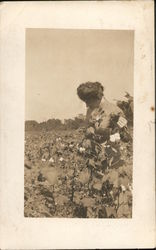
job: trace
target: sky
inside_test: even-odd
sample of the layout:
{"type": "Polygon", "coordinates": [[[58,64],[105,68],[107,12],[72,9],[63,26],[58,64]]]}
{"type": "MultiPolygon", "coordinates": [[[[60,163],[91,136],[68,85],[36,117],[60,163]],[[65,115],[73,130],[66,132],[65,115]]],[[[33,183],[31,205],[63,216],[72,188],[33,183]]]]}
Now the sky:
{"type": "Polygon", "coordinates": [[[77,97],[77,87],[82,83],[89,81],[98,81],[103,84],[105,89],[104,94],[107,99],[112,102],[116,99],[121,99],[126,91],[133,95],[133,82],[134,48],[134,35],[133,31],[107,30],[91,30],[44,29],[26,29],[26,60],[25,113],[25,120],[35,120],[39,122],[54,118],[64,119],[73,118],[81,113],[86,114],[86,105],[77,97]]]}

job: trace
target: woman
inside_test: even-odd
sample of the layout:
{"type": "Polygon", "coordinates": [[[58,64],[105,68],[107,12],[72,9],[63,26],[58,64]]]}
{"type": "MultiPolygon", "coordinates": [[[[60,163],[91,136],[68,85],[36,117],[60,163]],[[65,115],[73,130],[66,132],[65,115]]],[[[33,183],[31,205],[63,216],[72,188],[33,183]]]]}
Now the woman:
{"type": "Polygon", "coordinates": [[[77,93],[80,99],[86,103],[87,109],[86,119],[87,125],[86,136],[94,136],[96,140],[100,140],[100,142],[103,142],[109,139],[111,134],[115,132],[119,132],[121,128],[125,127],[127,125],[127,121],[124,117],[123,111],[117,106],[111,103],[105,98],[103,93],[104,89],[104,88],[101,83],[97,82],[88,82],[81,84],[77,89],[77,93]]]}
{"type": "MultiPolygon", "coordinates": [[[[119,183],[119,176],[121,173],[124,177],[124,170],[119,168],[124,165],[124,158],[122,154],[123,142],[127,137],[129,141],[127,130],[127,121],[123,112],[118,106],[113,104],[106,100],[103,93],[104,92],[104,88],[100,82],[88,82],[80,85],[77,89],[77,93],[80,99],[85,102],[87,107],[86,122],[86,129],[84,138],[81,145],[85,150],[82,155],[86,158],[86,163],[84,167],[90,171],[90,177],[88,183],[89,192],[88,199],[91,197],[95,200],[95,205],[88,205],[87,210],[87,216],[95,218],[96,217],[102,218],[115,217],[130,216],[131,209],[129,207],[126,216],[125,213],[125,206],[122,211],[119,209],[119,197],[121,192],[121,188],[124,188],[125,193],[125,180],[123,177],[123,183],[119,183]]],[[[128,208],[128,203],[125,204],[128,208]]],[[[85,176],[85,170],[83,175],[85,176]]]]}

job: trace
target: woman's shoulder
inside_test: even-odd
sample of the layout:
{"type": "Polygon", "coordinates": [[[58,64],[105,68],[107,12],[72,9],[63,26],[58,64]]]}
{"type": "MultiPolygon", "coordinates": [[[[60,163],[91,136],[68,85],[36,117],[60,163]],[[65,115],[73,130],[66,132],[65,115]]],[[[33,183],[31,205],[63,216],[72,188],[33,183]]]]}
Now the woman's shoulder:
{"type": "Polygon", "coordinates": [[[123,113],[123,112],[118,106],[113,103],[109,102],[107,99],[103,98],[100,104],[100,107],[98,107],[106,113],[109,114],[113,113],[114,114],[123,113]]]}

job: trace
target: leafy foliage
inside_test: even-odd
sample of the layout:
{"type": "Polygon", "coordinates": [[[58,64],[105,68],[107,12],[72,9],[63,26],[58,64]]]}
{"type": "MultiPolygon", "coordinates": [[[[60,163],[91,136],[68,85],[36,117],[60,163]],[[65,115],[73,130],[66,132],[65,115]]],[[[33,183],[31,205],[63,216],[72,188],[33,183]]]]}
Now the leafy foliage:
{"type": "Polygon", "coordinates": [[[38,123],[35,121],[26,121],[25,147],[25,217],[63,217],[70,218],[74,217],[81,218],[132,218],[132,172],[133,150],[132,138],[133,136],[133,112],[132,108],[133,104],[133,99],[130,95],[126,94],[127,101],[121,101],[117,103],[123,110],[128,123],[126,127],[117,128],[118,117],[112,116],[107,131],[107,135],[104,139],[101,135],[95,135],[94,130],[90,127],[84,137],[84,130],[79,128],[84,126],[84,120],[79,117],[67,120],[63,123],[58,119],[51,119],[46,122],[38,123]],[[113,135],[112,140],[109,139],[110,133],[113,135]]]}

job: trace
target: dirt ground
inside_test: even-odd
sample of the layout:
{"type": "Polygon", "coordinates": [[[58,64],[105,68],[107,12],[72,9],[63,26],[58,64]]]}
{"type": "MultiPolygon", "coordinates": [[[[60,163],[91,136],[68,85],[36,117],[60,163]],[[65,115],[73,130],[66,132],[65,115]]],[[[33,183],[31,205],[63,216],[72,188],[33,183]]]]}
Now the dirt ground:
{"type": "Polygon", "coordinates": [[[88,163],[88,158],[84,152],[80,152],[80,144],[84,134],[79,130],[74,131],[28,132],[25,133],[25,188],[24,199],[25,197],[24,211],[25,217],[48,217],[81,218],[132,218],[132,168],[133,156],[132,143],[127,142],[127,143],[120,142],[120,150],[123,163],[115,166],[107,167],[103,172],[97,171],[93,173],[88,163]]]}

